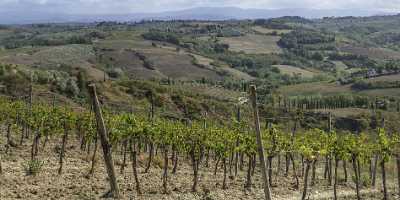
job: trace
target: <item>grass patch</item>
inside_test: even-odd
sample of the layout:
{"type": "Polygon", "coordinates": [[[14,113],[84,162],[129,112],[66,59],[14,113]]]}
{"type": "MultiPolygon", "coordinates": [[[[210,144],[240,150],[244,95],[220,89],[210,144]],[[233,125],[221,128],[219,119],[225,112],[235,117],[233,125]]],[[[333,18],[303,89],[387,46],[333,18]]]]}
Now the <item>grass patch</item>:
{"type": "Polygon", "coordinates": [[[299,75],[303,78],[312,78],[315,74],[316,73],[307,70],[301,69],[301,68],[288,65],[274,65],[274,67],[277,67],[283,75],[284,74],[291,75],[291,76],[295,75],[299,75]]]}
{"type": "Polygon", "coordinates": [[[35,176],[40,173],[44,164],[44,162],[36,159],[34,160],[30,160],[25,164],[23,164],[23,167],[25,171],[26,175],[31,175],[35,176]]]}
{"type": "Polygon", "coordinates": [[[253,30],[263,34],[270,34],[276,32],[278,34],[285,34],[290,32],[293,30],[285,29],[271,29],[259,26],[255,26],[251,28],[253,29],[253,30]]]}
{"type": "Polygon", "coordinates": [[[280,36],[267,36],[252,34],[247,34],[249,35],[238,37],[227,37],[219,38],[223,44],[224,43],[231,45],[230,46],[230,50],[237,52],[241,52],[242,51],[249,54],[261,54],[280,53],[282,52],[281,48],[276,44],[280,40],[280,36]]]}

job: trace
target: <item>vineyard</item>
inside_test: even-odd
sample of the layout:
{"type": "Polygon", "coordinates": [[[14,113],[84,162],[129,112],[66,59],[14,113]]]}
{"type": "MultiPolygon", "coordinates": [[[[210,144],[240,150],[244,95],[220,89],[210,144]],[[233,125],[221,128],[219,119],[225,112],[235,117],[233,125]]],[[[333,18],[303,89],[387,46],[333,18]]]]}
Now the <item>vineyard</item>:
{"type": "MultiPolygon", "coordinates": [[[[385,120],[382,121],[374,134],[342,132],[335,132],[332,126],[331,117],[327,120],[328,130],[301,128],[298,122],[304,116],[300,113],[291,119],[293,126],[268,123],[265,128],[260,129],[259,119],[255,94],[251,96],[254,114],[254,119],[241,119],[240,110],[232,121],[221,124],[207,118],[207,114],[203,113],[203,120],[169,119],[155,116],[154,110],[147,115],[136,113],[130,111],[118,112],[108,109],[101,110],[101,105],[97,98],[95,89],[92,89],[92,104],[81,109],[5,98],[0,99],[1,122],[5,130],[2,136],[6,146],[0,155],[0,177],[14,171],[6,169],[12,165],[1,165],[10,154],[26,147],[30,157],[25,158],[24,169],[27,176],[40,177],[45,164],[39,157],[55,141],[58,164],[54,169],[61,178],[65,170],[69,152],[75,151],[87,158],[87,171],[83,181],[93,179],[97,169],[104,165],[97,158],[101,153],[97,151],[101,147],[103,151],[104,162],[108,177],[102,181],[109,182],[110,190],[102,197],[127,199],[135,197],[139,199],[166,198],[171,192],[179,193],[174,186],[178,176],[191,176],[183,186],[193,194],[200,194],[196,199],[214,199],[210,196],[210,189],[204,189],[203,181],[211,179],[205,176],[214,176],[212,186],[228,192],[230,187],[243,188],[244,198],[251,197],[255,199],[288,199],[279,189],[283,185],[290,188],[293,199],[367,199],[371,198],[386,199],[398,198],[400,190],[400,136],[396,133],[385,132],[385,120]],[[123,179],[116,173],[115,164],[119,164],[121,175],[130,168],[131,176],[128,190],[118,179],[123,179]],[[152,170],[159,171],[160,183],[149,191],[147,183],[152,170]],[[326,186],[326,196],[318,198],[311,190],[319,185],[326,186]],[[367,193],[364,191],[380,187],[383,192],[367,193]],[[159,190],[161,196],[147,196],[155,190],[159,190]],[[114,156],[122,156],[121,162],[114,162],[114,156]],[[397,173],[391,173],[394,167],[397,162],[397,173]],[[398,182],[392,182],[394,176],[398,177],[398,182]],[[257,193],[247,193],[256,189],[257,193]],[[182,174],[180,170],[190,171],[182,174]],[[317,177],[324,175],[322,180],[317,177]],[[264,195],[258,194],[264,190],[264,195]]],[[[79,196],[79,199],[98,199],[102,194],[91,196],[79,196]]],[[[19,198],[7,193],[1,199],[19,198]]],[[[0,181],[0,186],[4,188],[7,183],[0,181]]]]}

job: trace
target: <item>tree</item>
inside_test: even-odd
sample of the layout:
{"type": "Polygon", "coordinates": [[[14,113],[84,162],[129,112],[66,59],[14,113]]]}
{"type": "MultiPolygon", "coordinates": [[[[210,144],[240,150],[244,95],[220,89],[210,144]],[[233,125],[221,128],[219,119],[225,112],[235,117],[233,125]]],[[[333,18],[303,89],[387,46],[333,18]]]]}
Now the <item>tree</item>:
{"type": "Polygon", "coordinates": [[[77,84],[76,85],[76,81],[70,78],[70,79],[67,80],[65,89],[65,93],[70,97],[76,97],[78,95],[80,91],[77,84]]]}
{"type": "Polygon", "coordinates": [[[323,55],[319,52],[315,52],[314,54],[313,52],[312,59],[319,61],[323,61],[324,59],[323,55]]]}

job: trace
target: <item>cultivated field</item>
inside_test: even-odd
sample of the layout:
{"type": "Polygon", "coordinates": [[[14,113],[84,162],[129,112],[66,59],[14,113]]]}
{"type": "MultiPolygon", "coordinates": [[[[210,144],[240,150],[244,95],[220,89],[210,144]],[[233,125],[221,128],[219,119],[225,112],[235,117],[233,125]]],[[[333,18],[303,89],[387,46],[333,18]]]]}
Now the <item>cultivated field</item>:
{"type": "Polygon", "coordinates": [[[222,63],[222,65],[217,67],[212,65],[212,63],[215,61],[213,60],[197,54],[189,53],[189,55],[193,56],[193,57],[197,62],[198,64],[202,65],[208,69],[215,70],[223,71],[227,73],[231,77],[234,79],[243,80],[250,80],[255,79],[252,77],[248,74],[233,68],[232,68],[226,64],[222,63]]]}
{"type": "Polygon", "coordinates": [[[270,34],[274,32],[276,32],[278,34],[283,34],[291,32],[293,30],[283,29],[271,29],[259,26],[255,26],[251,28],[253,29],[253,30],[260,33],[266,34],[270,34]]]}
{"type": "Polygon", "coordinates": [[[392,82],[396,81],[400,81],[400,74],[395,74],[393,75],[381,76],[373,78],[370,78],[365,81],[369,82],[373,82],[384,81],[392,82]]]}
{"type": "Polygon", "coordinates": [[[170,77],[183,80],[189,80],[205,78],[213,80],[221,79],[221,76],[214,71],[208,69],[204,69],[200,67],[193,64],[192,61],[192,57],[188,55],[183,55],[177,52],[169,50],[158,48],[146,50],[141,51],[148,59],[154,63],[155,68],[167,77],[170,77]]]}
{"type": "Polygon", "coordinates": [[[63,45],[65,46],[46,47],[32,48],[31,51],[26,52],[24,51],[13,53],[15,54],[8,55],[2,58],[2,62],[6,63],[10,63],[19,65],[30,66],[38,66],[46,68],[56,68],[63,64],[68,66],[75,67],[79,67],[83,65],[90,65],[87,60],[94,58],[94,53],[92,48],[88,45],[63,45]]]}
{"type": "Polygon", "coordinates": [[[364,90],[360,92],[360,94],[364,94],[373,97],[379,96],[392,97],[400,97],[400,92],[399,88],[390,88],[386,89],[378,89],[364,90]]]}
{"type": "Polygon", "coordinates": [[[299,95],[318,95],[316,94],[325,95],[329,95],[341,93],[347,93],[351,92],[351,90],[350,85],[346,85],[344,86],[334,83],[323,82],[320,82],[316,83],[306,83],[288,86],[284,86],[279,89],[283,94],[288,95],[294,96],[299,95]]]}
{"type": "Polygon", "coordinates": [[[299,75],[304,78],[312,78],[315,74],[316,73],[307,70],[301,69],[302,68],[286,65],[273,65],[273,67],[277,67],[280,71],[283,74],[292,75],[290,76],[299,75]]]}
{"type": "Polygon", "coordinates": [[[340,49],[341,51],[350,53],[358,55],[362,55],[367,56],[371,58],[380,59],[400,59],[400,52],[395,51],[388,49],[382,48],[378,48],[370,47],[370,48],[351,46],[341,46],[340,49]]]}
{"type": "Polygon", "coordinates": [[[225,43],[230,45],[230,50],[238,52],[243,51],[246,53],[253,54],[263,54],[276,53],[280,53],[281,51],[280,47],[277,44],[280,38],[279,36],[266,36],[253,34],[249,34],[244,36],[238,37],[224,37],[220,38],[221,42],[225,43]]]}

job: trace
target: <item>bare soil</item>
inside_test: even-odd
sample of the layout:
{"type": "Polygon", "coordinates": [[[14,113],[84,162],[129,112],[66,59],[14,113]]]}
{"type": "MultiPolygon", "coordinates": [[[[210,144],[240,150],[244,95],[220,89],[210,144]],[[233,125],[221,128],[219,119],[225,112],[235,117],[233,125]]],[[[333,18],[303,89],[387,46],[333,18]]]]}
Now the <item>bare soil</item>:
{"type": "MultiPolygon", "coordinates": [[[[9,153],[5,155],[4,140],[3,133],[0,137],[0,152],[2,157],[3,173],[0,177],[0,200],[21,199],[28,199],[32,200],[41,199],[63,199],[67,200],[80,199],[100,199],[108,191],[109,187],[103,162],[101,149],[98,150],[97,166],[93,177],[87,177],[90,166],[90,156],[85,152],[79,151],[78,144],[75,138],[71,138],[68,145],[64,167],[63,175],[57,175],[58,163],[58,156],[57,149],[61,139],[52,139],[45,148],[40,150],[39,157],[44,163],[42,170],[36,176],[26,175],[24,167],[30,158],[30,140],[25,142],[24,145],[12,149],[9,153]]],[[[162,165],[161,152],[156,156],[150,172],[145,174],[144,170],[147,154],[142,153],[139,157],[139,164],[138,169],[143,195],[139,196],[136,194],[131,164],[129,157],[124,173],[120,173],[122,156],[119,152],[114,154],[115,168],[118,175],[118,181],[123,199],[132,199],[155,200],[162,199],[169,200],[190,200],[194,199],[203,200],[212,200],[227,199],[232,200],[263,199],[263,193],[260,175],[257,166],[251,191],[244,190],[246,165],[235,179],[228,178],[228,189],[222,190],[223,169],[220,167],[216,176],[213,175],[214,162],[211,162],[209,168],[202,166],[200,170],[200,184],[196,193],[191,192],[192,178],[192,171],[188,161],[185,157],[180,157],[180,164],[176,175],[171,174],[171,165],[169,169],[168,194],[163,194],[161,181],[162,165]]],[[[272,192],[275,200],[292,199],[300,199],[301,190],[293,188],[294,180],[290,173],[288,177],[283,176],[284,169],[280,170],[280,175],[276,177],[277,169],[275,160],[272,192]]],[[[317,169],[317,181],[315,186],[311,186],[309,192],[309,199],[332,199],[333,191],[331,186],[327,186],[327,182],[323,178],[323,163],[321,162],[317,169]]],[[[349,167],[349,183],[341,183],[338,188],[339,199],[355,199],[354,186],[351,181],[351,170],[349,167]]],[[[382,199],[380,180],[375,189],[362,188],[363,199],[382,199]]],[[[395,199],[399,197],[392,195],[396,192],[394,181],[393,168],[388,168],[388,176],[390,199],[395,199]]],[[[282,156],[282,168],[284,167],[284,160],[282,156]]],[[[300,185],[303,180],[300,176],[300,185]]],[[[297,167],[301,169],[300,162],[297,167]]]]}

